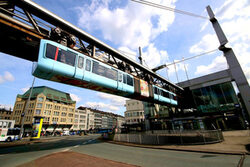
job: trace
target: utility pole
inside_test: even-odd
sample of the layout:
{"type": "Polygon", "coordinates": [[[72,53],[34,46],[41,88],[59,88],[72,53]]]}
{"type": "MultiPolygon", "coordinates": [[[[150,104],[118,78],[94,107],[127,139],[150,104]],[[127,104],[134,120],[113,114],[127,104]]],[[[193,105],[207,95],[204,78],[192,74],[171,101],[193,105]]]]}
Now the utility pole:
{"type": "Polygon", "coordinates": [[[176,67],[175,60],[173,62],[176,75],[177,81],[178,84],[179,82],[177,71],[176,67]]]}
{"type": "Polygon", "coordinates": [[[32,87],[31,86],[30,91],[28,99],[25,106],[24,111],[21,116],[22,119],[20,132],[19,137],[19,139],[21,139],[23,135],[24,129],[24,120],[28,107],[32,93],[33,89],[33,86],[35,81],[35,77],[33,78],[32,87]]]}
{"type": "Polygon", "coordinates": [[[220,43],[219,50],[222,51],[227,61],[228,67],[229,65],[229,70],[231,74],[231,77],[235,82],[237,86],[242,97],[242,100],[247,111],[248,115],[248,120],[249,122],[250,110],[250,90],[248,82],[238,61],[234,53],[232,48],[229,48],[225,46],[228,42],[228,41],[219,23],[215,17],[215,16],[210,6],[207,6],[207,11],[210,18],[210,23],[211,21],[212,25],[220,43]]]}
{"type": "MultiPolygon", "coordinates": [[[[187,80],[189,80],[189,79],[186,67],[185,63],[183,63],[185,72],[186,74],[187,80]]],[[[184,56],[182,59],[184,60],[184,56]]]]}
{"type": "Polygon", "coordinates": [[[142,60],[142,50],[140,46],[139,49],[139,55],[138,59],[139,59],[141,65],[143,65],[142,60]]]}

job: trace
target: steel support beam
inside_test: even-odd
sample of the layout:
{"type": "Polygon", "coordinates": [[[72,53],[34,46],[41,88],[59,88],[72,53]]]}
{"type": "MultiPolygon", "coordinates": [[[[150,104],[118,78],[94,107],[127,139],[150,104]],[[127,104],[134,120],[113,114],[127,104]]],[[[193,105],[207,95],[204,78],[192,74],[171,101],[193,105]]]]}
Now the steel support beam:
{"type": "Polygon", "coordinates": [[[165,83],[170,85],[176,89],[179,90],[183,90],[182,88],[175,84],[167,80],[161,76],[157,74],[150,69],[144,66],[129,58],[125,55],[101,41],[75,26],[49,11],[30,0],[11,0],[11,2],[21,8],[25,9],[29,12],[38,17],[53,25],[57,27],[59,27],[71,34],[72,34],[98,48],[103,50],[104,51],[125,62],[154,77],[157,78],[165,83]]]}
{"type": "Polygon", "coordinates": [[[242,69],[232,49],[233,48],[228,48],[224,45],[228,43],[228,41],[219,23],[215,17],[215,16],[210,6],[207,6],[207,10],[209,17],[217,36],[220,43],[219,51],[220,49],[223,53],[227,61],[229,67],[229,71],[233,80],[235,80],[237,86],[241,95],[244,105],[248,113],[248,116],[250,116],[250,88],[248,82],[242,69]]]}

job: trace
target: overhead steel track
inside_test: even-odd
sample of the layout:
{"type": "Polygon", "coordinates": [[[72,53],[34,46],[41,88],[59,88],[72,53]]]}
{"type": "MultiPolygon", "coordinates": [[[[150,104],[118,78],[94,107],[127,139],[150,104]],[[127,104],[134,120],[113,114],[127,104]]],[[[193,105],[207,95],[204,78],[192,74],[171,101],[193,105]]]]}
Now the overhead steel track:
{"type": "Polygon", "coordinates": [[[140,64],[129,58],[125,55],[101,41],[82,30],[49,11],[35,3],[29,0],[10,0],[10,2],[22,9],[43,20],[47,22],[56,27],[59,27],[64,30],[82,40],[98,48],[120,60],[138,69],[142,72],[151,76],[156,80],[160,81],[161,83],[169,85],[174,88],[178,91],[182,91],[184,89],[177,85],[167,80],[161,76],[157,74],[150,69],[140,64]]]}

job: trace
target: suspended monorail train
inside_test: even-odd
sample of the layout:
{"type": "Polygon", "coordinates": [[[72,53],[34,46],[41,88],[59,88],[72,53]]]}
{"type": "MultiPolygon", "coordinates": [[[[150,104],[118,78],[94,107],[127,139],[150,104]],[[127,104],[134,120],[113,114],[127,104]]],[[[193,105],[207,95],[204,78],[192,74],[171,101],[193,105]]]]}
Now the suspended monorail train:
{"type": "Polygon", "coordinates": [[[96,59],[76,51],[72,49],[55,42],[48,40],[41,39],[40,46],[39,50],[38,61],[33,68],[32,74],[36,77],[48,80],[67,84],[80,87],[126,97],[154,103],[169,105],[177,105],[177,101],[176,94],[160,87],[149,83],[130,74],[120,70],[110,65],[104,63],[96,59]]]}

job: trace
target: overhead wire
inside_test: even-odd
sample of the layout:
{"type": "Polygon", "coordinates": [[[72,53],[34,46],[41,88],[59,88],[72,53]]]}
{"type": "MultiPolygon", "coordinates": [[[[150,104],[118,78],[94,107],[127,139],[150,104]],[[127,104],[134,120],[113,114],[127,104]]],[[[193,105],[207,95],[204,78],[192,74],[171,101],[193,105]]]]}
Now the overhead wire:
{"type": "Polygon", "coordinates": [[[215,50],[208,51],[197,55],[186,58],[184,58],[178,61],[173,62],[175,63],[166,64],[166,67],[171,65],[174,64],[175,64],[185,61],[198,57],[212,53],[216,51],[218,51],[218,49],[213,49],[215,50]]]}
{"type": "Polygon", "coordinates": [[[161,5],[147,1],[141,0],[131,0],[131,1],[143,4],[154,7],[170,11],[175,12],[181,14],[187,15],[189,16],[196,17],[204,19],[206,19],[206,20],[210,18],[203,16],[195,14],[190,12],[185,12],[187,11],[180,10],[173,8],[161,5]]]}
{"type": "Polygon", "coordinates": [[[157,71],[163,68],[165,68],[171,65],[180,63],[194,58],[199,57],[204,55],[209,54],[218,50],[219,49],[213,49],[215,50],[208,51],[197,55],[186,58],[180,59],[182,60],[174,61],[173,63],[165,64],[159,66],[152,69],[153,71],[157,71]]]}

